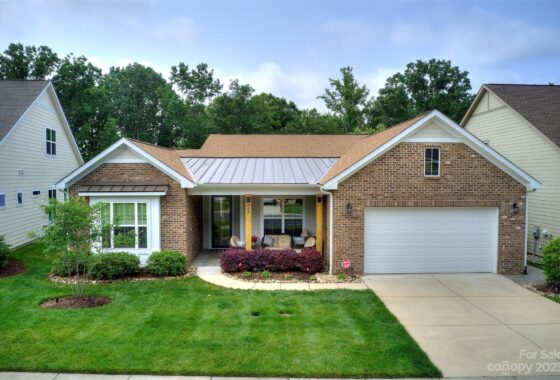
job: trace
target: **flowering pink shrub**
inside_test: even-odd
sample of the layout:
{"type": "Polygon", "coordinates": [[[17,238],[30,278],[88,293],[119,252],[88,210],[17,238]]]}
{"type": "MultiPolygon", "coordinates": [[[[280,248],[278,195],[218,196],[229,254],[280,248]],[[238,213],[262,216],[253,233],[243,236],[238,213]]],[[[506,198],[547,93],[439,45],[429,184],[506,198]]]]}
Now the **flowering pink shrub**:
{"type": "Polygon", "coordinates": [[[290,249],[279,250],[261,249],[257,249],[253,251],[247,251],[244,249],[229,249],[225,251],[221,258],[220,264],[223,271],[227,272],[250,271],[254,270],[259,271],[278,271],[299,270],[308,273],[315,273],[321,271],[323,266],[323,259],[320,253],[314,248],[304,248],[300,254],[290,249]]]}

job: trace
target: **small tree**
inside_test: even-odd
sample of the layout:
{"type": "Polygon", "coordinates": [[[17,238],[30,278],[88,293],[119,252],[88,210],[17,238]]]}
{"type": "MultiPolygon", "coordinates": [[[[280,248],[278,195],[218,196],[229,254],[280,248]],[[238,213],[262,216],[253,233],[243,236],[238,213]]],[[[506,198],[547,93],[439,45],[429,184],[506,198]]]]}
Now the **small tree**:
{"type": "Polygon", "coordinates": [[[556,288],[560,285],[560,237],[552,240],[547,243],[543,250],[543,268],[546,279],[548,283],[556,288]]]}
{"type": "Polygon", "coordinates": [[[7,267],[9,260],[11,252],[10,247],[5,241],[5,237],[2,235],[0,235],[0,269],[3,269],[7,267]]]}
{"type": "Polygon", "coordinates": [[[72,286],[74,296],[79,297],[83,295],[88,269],[87,257],[91,251],[91,247],[95,245],[101,247],[100,240],[108,235],[112,227],[106,223],[103,217],[107,204],[99,203],[90,206],[83,198],[73,197],[64,202],[51,201],[48,205],[43,206],[45,213],[52,217],[52,221],[45,230],[41,240],[45,247],[45,254],[67,255],[73,259],[72,267],[68,269],[70,277],[75,272],[75,282],[72,286]]]}

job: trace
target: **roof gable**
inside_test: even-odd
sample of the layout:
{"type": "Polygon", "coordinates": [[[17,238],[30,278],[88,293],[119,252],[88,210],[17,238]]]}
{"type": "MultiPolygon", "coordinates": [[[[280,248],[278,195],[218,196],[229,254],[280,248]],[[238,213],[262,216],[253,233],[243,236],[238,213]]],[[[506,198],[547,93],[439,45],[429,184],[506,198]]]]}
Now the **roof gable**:
{"type": "Polygon", "coordinates": [[[24,80],[0,80],[0,142],[4,139],[28,109],[51,82],[44,80],[36,80],[32,81],[24,80]]]}
{"type": "MultiPolygon", "coordinates": [[[[127,148],[136,156],[146,161],[180,183],[182,188],[190,188],[194,187],[192,178],[182,163],[178,151],[162,148],[126,138],[123,138],[118,141],[100,153],[91,160],[60,180],[56,185],[57,188],[67,188],[91,172],[104,163],[109,163],[112,159],[120,160],[123,158],[122,154],[127,148]]],[[[136,159],[135,163],[139,163],[136,159]]]]}
{"type": "Polygon", "coordinates": [[[505,102],[508,107],[514,111],[558,146],[560,146],[560,86],[556,85],[489,84],[484,84],[482,88],[461,122],[461,126],[465,126],[467,121],[484,95],[487,91],[492,93],[505,102]]]}
{"type": "MultiPolygon", "coordinates": [[[[440,126],[469,147],[526,187],[532,189],[540,188],[540,183],[535,179],[479,140],[439,111],[435,110],[390,128],[386,131],[394,130],[391,135],[372,143],[368,146],[361,147],[354,152],[350,152],[345,167],[337,168],[338,160],[330,172],[320,181],[326,190],[335,190],[341,182],[361,169],[399,143],[404,141],[418,130],[433,121],[437,121],[440,126]]],[[[372,138],[381,133],[369,137],[372,138]]]]}

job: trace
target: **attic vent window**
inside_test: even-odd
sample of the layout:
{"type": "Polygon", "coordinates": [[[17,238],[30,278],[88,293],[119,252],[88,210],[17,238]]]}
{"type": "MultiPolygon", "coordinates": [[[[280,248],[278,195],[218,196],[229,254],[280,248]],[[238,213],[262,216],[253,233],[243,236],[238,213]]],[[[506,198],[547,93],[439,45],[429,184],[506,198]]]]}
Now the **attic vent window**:
{"type": "Polygon", "coordinates": [[[50,156],[55,156],[56,154],[56,131],[52,129],[48,128],[46,128],[46,154],[50,156]]]}
{"type": "Polygon", "coordinates": [[[440,148],[436,147],[425,148],[424,170],[425,170],[424,176],[428,177],[438,177],[440,174],[440,148]]]}

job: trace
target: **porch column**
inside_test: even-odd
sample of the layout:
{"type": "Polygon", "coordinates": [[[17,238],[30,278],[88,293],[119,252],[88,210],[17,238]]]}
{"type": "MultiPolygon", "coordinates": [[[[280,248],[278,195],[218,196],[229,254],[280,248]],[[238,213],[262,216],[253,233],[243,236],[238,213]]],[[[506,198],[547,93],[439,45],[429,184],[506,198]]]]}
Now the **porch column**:
{"type": "Polygon", "coordinates": [[[244,195],[245,215],[245,241],[246,243],[245,247],[248,251],[252,249],[252,240],[251,242],[252,234],[251,228],[252,224],[252,195],[246,194],[244,195]]]}
{"type": "Polygon", "coordinates": [[[322,246],[323,244],[323,195],[317,195],[316,198],[316,247],[317,251],[323,254],[322,246]]]}

